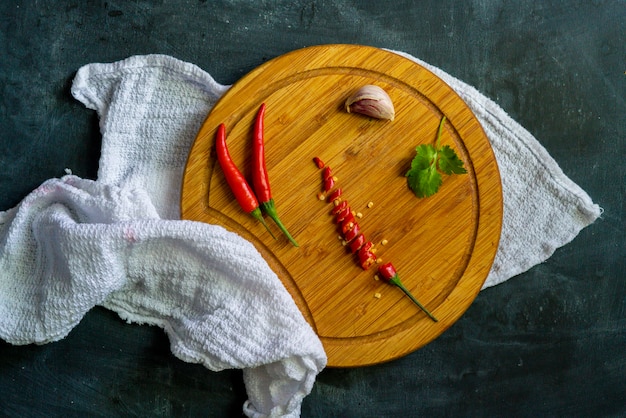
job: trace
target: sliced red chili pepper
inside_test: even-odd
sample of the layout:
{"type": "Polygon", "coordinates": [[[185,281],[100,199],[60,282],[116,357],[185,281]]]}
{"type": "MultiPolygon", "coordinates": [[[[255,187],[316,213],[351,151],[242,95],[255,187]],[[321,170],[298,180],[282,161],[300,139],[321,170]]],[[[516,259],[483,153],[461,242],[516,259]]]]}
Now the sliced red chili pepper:
{"type": "Polygon", "coordinates": [[[360,235],[360,226],[355,221],[351,229],[344,233],[344,237],[345,241],[349,243],[355,239],[356,237],[360,235]]]}
{"type": "Polygon", "coordinates": [[[341,202],[340,201],[339,205],[333,207],[332,211],[331,212],[332,215],[335,216],[341,211],[348,207],[348,202],[345,200],[341,202]]]}
{"type": "Polygon", "coordinates": [[[359,252],[358,254],[360,259],[363,256],[361,255],[371,251],[372,246],[373,248],[373,243],[370,241],[368,241],[364,243],[359,250],[359,252]]]}
{"type": "Polygon", "coordinates": [[[252,163],[253,165],[253,183],[255,191],[260,201],[260,205],[268,215],[278,226],[283,233],[290,241],[294,246],[298,247],[298,244],[281,221],[278,216],[273,198],[272,198],[268,173],[266,168],[265,155],[264,128],[264,119],[266,107],[265,103],[262,103],[257,113],[254,128],[253,153],[252,163]]]}
{"type": "Polygon", "coordinates": [[[351,210],[349,206],[347,206],[339,212],[337,214],[335,217],[335,220],[337,224],[341,223],[347,216],[351,214],[351,210]]]}
{"type": "Polygon", "coordinates": [[[328,166],[326,166],[323,170],[323,171],[322,175],[324,180],[326,180],[333,177],[333,174],[331,168],[328,166]]]}
{"type": "Polygon", "coordinates": [[[379,266],[378,271],[379,275],[383,280],[400,288],[412,301],[430,317],[433,321],[438,322],[438,319],[421,304],[409,291],[402,283],[398,274],[395,268],[392,263],[387,263],[379,266]]]}
{"type": "Polygon", "coordinates": [[[215,147],[218,161],[224,173],[227,182],[229,186],[240,206],[245,212],[250,214],[256,219],[262,223],[268,231],[273,236],[261,214],[258,201],[252,189],[245,179],[243,175],[234,163],[229,153],[226,143],[226,132],[225,123],[219,125],[216,135],[216,142],[215,147]]]}
{"type": "Polygon", "coordinates": [[[331,190],[334,187],[335,183],[333,177],[330,177],[324,180],[324,191],[327,192],[331,190]]]}
{"type": "Polygon", "coordinates": [[[376,256],[370,251],[365,251],[361,257],[361,251],[359,251],[359,258],[361,267],[365,270],[368,270],[372,265],[376,263],[376,256]]]}
{"type": "Polygon", "coordinates": [[[352,253],[355,254],[362,247],[365,242],[365,237],[363,234],[359,234],[350,244],[350,248],[352,253]]]}
{"type": "Polygon", "coordinates": [[[325,163],[318,157],[314,157],[313,160],[316,165],[319,169],[321,169],[325,167],[325,163]]]}
{"type": "Polygon", "coordinates": [[[333,202],[337,199],[342,195],[342,190],[343,189],[339,188],[332,193],[328,196],[328,200],[329,202],[333,202]]]}
{"type": "Polygon", "coordinates": [[[350,212],[342,221],[341,226],[341,230],[344,235],[350,230],[353,228],[356,223],[356,221],[354,215],[350,212]]]}

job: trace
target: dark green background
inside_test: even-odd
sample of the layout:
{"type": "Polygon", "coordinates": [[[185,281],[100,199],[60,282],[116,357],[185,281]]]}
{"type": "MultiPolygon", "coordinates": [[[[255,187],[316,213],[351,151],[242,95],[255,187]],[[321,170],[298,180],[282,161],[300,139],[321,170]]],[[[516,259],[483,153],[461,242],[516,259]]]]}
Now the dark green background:
{"type": "MultiPolygon", "coordinates": [[[[96,115],[71,98],[69,88],[76,70],[86,63],[116,61],[135,54],[164,53],[196,64],[227,85],[267,60],[294,49],[322,43],[357,43],[406,51],[471,84],[500,105],[540,140],[569,176],[606,210],[602,217],[544,263],[503,284],[482,292],[463,318],[436,341],[403,359],[374,367],[324,370],[303,405],[302,417],[449,417],[626,416],[626,260],[624,215],[626,180],[626,1],[504,1],[500,0],[360,1],[205,1],[193,0],[63,1],[1,1],[0,11],[0,210],[9,209],[47,178],[63,176],[66,166],[81,177],[96,178],[100,139],[96,115]]],[[[14,347],[0,341],[0,417],[90,416],[225,417],[240,415],[245,392],[240,371],[211,372],[201,366],[183,363],[171,355],[167,339],[161,329],[126,324],[111,312],[96,307],[63,341],[42,346],[14,347]]]]}

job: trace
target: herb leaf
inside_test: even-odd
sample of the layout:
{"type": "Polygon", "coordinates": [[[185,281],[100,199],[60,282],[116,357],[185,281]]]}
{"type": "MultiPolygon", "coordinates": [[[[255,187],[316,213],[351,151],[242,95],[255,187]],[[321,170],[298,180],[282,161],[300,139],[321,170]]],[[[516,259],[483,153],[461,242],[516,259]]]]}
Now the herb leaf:
{"type": "Polygon", "coordinates": [[[410,189],[420,198],[431,196],[437,192],[443,181],[440,171],[447,175],[456,174],[463,174],[467,172],[463,165],[463,161],[458,157],[453,149],[447,145],[440,147],[440,140],[443,126],[446,118],[444,116],[441,120],[437,135],[436,146],[423,144],[416,147],[416,154],[411,163],[411,168],[406,174],[408,184],[410,189]]]}
{"type": "Polygon", "coordinates": [[[416,148],[416,155],[411,163],[411,169],[421,170],[425,170],[431,166],[433,161],[436,156],[436,152],[435,148],[430,145],[421,145],[416,148]]]}
{"type": "Polygon", "coordinates": [[[459,159],[454,150],[449,146],[445,145],[438,151],[439,155],[439,169],[446,174],[463,174],[467,172],[463,165],[463,161],[459,159]]]}
{"type": "Polygon", "coordinates": [[[440,173],[432,165],[424,169],[411,169],[407,174],[409,187],[413,190],[416,195],[421,198],[430,196],[437,192],[442,182],[442,178],[440,173]]]}

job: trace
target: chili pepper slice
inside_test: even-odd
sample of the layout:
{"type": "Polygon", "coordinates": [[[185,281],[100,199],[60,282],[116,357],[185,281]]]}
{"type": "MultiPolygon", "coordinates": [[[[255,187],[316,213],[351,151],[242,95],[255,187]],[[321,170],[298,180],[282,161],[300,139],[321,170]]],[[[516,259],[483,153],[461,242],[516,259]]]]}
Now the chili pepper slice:
{"type": "Polygon", "coordinates": [[[227,182],[241,208],[263,224],[269,233],[275,238],[262,216],[260,210],[258,201],[251,188],[240,171],[233,162],[228,150],[226,143],[226,131],[225,124],[221,123],[218,127],[216,135],[216,143],[215,147],[218,161],[224,173],[227,182]]]}
{"type": "Polygon", "coordinates": [[[332,215],[335,216],[348,207],[348,202],[345,200],[341,202],[336,206],[334,206],[331,212],[332,215]]]}
{"type": "Polygon", "coordinates": [[[324,182],[325,181],[328,179],[333,177],[333,173],[331,168],[328,166],[326,166],[323,170],[322,174],[323,178],[324,182]]]}
{"type": "Polygon", "coordinates": [[[330,177],[324,180],[324,191],[327,192],[331,190],[334,186],[335,184],[335,180],[332,178],[334,177],[330,177]]]}
{"type": "Polygon", "coordinates": [[[362,247],[365,242],[365,237],[363,234],[359,234],[351,243],[350,241],[350,247],[352,254],[355,254],[362,247]]]}
{"type": "Polygon", "coordinates": [[[328,196],[328,202],[333,202],[341,196],[343,192],[341,188],[338,188],[332,193],[328,196]]]}
{"type": "Polygon", "coordinates": [[[359,256],[360,264],[363,270],[368,270],[376,261],[376,256],[371,251],[367,251],[363,252],[359,251],[359,256]]]}
{"type": "Polygon", "coordinates": [[[351,229],[344,233],[344,238],[347,243],[349,243],[355,239],[355,238],[361,234],[360,231],[360,226],[355,221],[351,229]]]}
{"type": "Polygon", "coordinates": [[[341,226],[341,230],[344,235],[349,231],[356,225],[356,221],[354,215],[350,212],[342,221],[341,226]]]}
{"type": "Polygon", "coordinates": [[[266,168],[265,155],[264,128],[264,119],[266,107],[265,103],[262,103],[257,113],[254,126],[253,151],[253,157],[252,161],[253,167],[253,185],[261,206],[265,212],[278,226],[283,233],[294,246],[298,247],[298,244],[278,217],[274,201],[272,197],[268,173],[266,168]]]}
{"type": "Polygon", "coordinates": [[[421,304],[410,292],[402,283],[398,274],[395,268],[392,263],[387,263],[379,266],[378,272],[381,278],[388,283],[395,285],[399,288],[425,313],[435,322],[438,322],[438,319],[421,304]]]}
{"type": "Polygon", "coordinates": [[[363,260],[367,258],[367,253],[371,253],[371,251],[370,251],[374,245],[373,243],[372,245],[372,241],[367,241],[366,243],[362,245],[359,249],[359,260],[363,260]]]}
{"type": "Polygon", "coordinates": [[[335,219],[336,223],[338,224],[342,222],[345,218],[351,214],[351,210],[349,206],[346,206],[346,207],[336,214],[335,219]]]}
{"type": "Polygon", "coordinates": [[[325,167],[325,163],[318,157],[314,157],[313,160],[313,161],[319,169],[321,169],[325,167]]]}
{"type": "Polygon", "coordinates": [[[323,183],[324,191],[327,192],[331,190],[334,186],[335,182],[331,168],[329,166],[325,166],[322,173],[323,179],[323,183]]]}

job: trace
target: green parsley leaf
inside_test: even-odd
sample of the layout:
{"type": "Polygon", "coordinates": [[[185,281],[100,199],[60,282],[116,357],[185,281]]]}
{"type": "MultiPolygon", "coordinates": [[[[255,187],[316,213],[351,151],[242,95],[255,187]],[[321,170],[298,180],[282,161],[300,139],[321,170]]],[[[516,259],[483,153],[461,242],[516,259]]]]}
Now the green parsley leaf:
{"type": "Polygon", "coordinates": [[[436,146],[423,144],[416,147],[416,154],[411,163],[411,168],[406,174],[408,184],[410,189],[420,198],[431,196],[437,192],[443,181],[440,171],[447,175],[456,174],[463,174],[467,172],[463,165],[463,161],[458,157],[453,149],[447,145],[440,147],[440,139],[445,119],[445,115],[441,120],[437,135],[436,146]]]}

